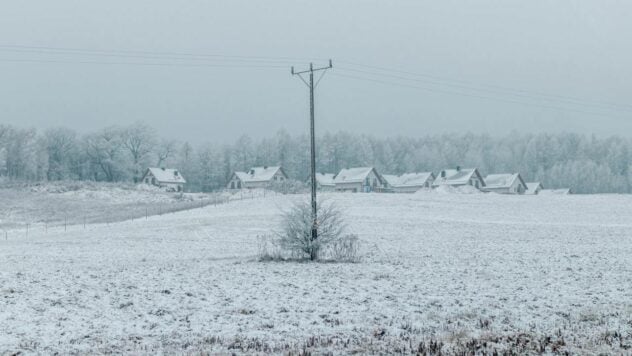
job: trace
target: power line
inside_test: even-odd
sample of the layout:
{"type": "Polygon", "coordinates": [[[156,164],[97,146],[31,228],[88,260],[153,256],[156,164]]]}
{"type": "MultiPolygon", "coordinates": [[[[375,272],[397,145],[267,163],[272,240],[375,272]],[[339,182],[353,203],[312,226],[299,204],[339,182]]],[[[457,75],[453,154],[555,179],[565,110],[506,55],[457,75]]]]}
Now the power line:
{"type": "Polygon", "coordinates": [[[290,61],[303,60],[319,60],[316,58],[285,57],[233,55],[181,52],[159,51],[131,50],[114,50],[110,49],[106,50],[96,49],[63,47],[39,46],[12,45],[0,44],[0,49],[11,50],[29,50],[34,51],[63,53],[74,54],[78,54],[129,55],[168,56],[195,58],[219,58],[237,60],[235,59],[248,60],[257,60],[278,61],[286,63],[290,61]]]}
{"type": "Polygon", "coordinates": [[[50,63],[83,64],[95,64],[118,65],[125,65],[169,67],[200,67],[223,68],[287,68],[287,66],[277,65],[264,65],[232,64],[219,64],[207,63],[209,64],[201,63],[175,63],[153,62],[126,62],[104,61],[88,61],[66,60],[31,59],[17,58],[0,58],[0,62],[29,63],[50,63]]]}
{"type": "Polygon", "coordinates": [[[631,105],[608,102],[603,102],[574,97],[528,90],[511,88],[502,86],[487,84],[478,84],[466,81],[449,78],[433,75],[402,70],[392,69],[384,67],[363,64],[355,62],[340,60],[339,62],[385,72],[395,73],[427,78],[445,82],[450,82],[470,86],[474,86],[506,91],[542,97],[553,97],[553,98],[576,102],[581,104],[588,103],[592,103],[600,105],[618,107],[624,107],[628,109],[632,109],[631,105]]]}
{"type": "Polygon", "coordinates": [[[527,106],[531,106],[562,111],[570,111],[592,115],[612,118],[614,117],[601,113],[593,112],[576,109],[533,103],[529,103],[521,101],[488,96],[444,90],[394,82],[351,75],[337,73],[333,73],[330,75],[352,79],[372,82],[389,85],[406,88],[453,95],[489,100],[515,104],[519,104],[527,106]]]}
{"type": "Polygon", "coordinates": [[[374,72],[343,67],[338,68],[341,70],[372,75],[419,83],[432,84],[451,87],[468,90],[481,91],[490,93],[537,100],[543,100],[551,102],[565,102],[568,104],[610,110],[623,110],[632,112],[632,107],[624,105],[613,105],[587,101],[585,102],[580,102],[566,101],[551,97],[547,97],[543,95],[535,95],[518,93],[514,91],[495,89],[488,89],[484,87],[479,87],[470,85],[458,84],[453,84],[440,81],[410,78],[405,76],[374,72]]]}

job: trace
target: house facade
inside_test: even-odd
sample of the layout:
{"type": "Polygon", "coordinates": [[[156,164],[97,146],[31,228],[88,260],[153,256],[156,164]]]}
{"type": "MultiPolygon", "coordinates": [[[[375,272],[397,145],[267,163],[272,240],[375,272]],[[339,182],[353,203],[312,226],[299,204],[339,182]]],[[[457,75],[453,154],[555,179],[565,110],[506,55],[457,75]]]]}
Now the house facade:
{"type": "Polygon", "coordinates": [[[231,190],[242,189],[248,189],[265,188],[276,182],[282,182],[288,179],[288,177],[280,166],[264,166],[262,167],[254,167],[247,171],[248,172],[237,171],[232,174],[227,184],[226,188],[231,190]]]}
{"type": "Polygon", "coordinates": [[[519,173],[512,174],[491,174],[485,177],[484,181],[486,186],[482,189],[487,192],[492,192],[502,194],[524,194],[527,190],[527,186],[519,173]]]}
{"type": "Polygon", "coordinates": [[[372,167],[359,167],[357,168],[353,168],[343,169],[334,177],[335,191],[342,192],[380,192],[386,190],[386,183],[380,174],[372,167]]]}
{"type": "Polygon", "coordinates": [[[387,184],[387,188],[394,193],[414,193],[421,189],[430,189],[435,179],[433,172],[424,172],[422,173],[406,173],[399,176],[393,175],[382,175],[387,184]]]}
{"type": "Polygon", "coordinates": [[[527,192],[526,190],[525,194],[530,195],[538,195],[544,188],[544,186],[539,182],[528,182],[526,183],[527,187],[527,192]]]}
{"type": "Polygon", "coordinates": [[[182,192],[186,183],[186,181],[177,169],[157,168],[148,168],[143,176],[141,180],[142,183],[159,187],[164,188],[171,191],[182,192]]]}
{"type": "Polygon", "coordinates": [[[442,186],[451,186],[456,187],[469,185],[482,190],[485,186],[485,182],[478,170],[475,168],[467,168],[463,169],[458,167],[455,169],[448,169],[440,171],[436,178],[432,183],[432,187],[436,188],[442,186]]]}

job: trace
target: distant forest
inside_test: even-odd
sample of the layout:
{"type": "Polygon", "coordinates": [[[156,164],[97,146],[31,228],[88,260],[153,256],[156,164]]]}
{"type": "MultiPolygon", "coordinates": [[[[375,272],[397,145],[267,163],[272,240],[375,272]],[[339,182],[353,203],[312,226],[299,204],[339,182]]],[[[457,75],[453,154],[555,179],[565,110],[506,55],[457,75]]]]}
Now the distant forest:
{"type": "MultiPolygon", "coordinates": [[[[233,170],[246,170],[250,166],[281,165],[291,178],[302,181],[307,180],[309,169],[309,141],[306,135],[293,136],[282,130],[271,137],[256,140],[244,135],[231,144],[222,145],[211,143],[193,146],[187,142],[181,142],[159,137],[151,127],[141,123],[135,123],[127,127],[109,127],[84,135],[67,128],[55,128],[40,132],[35,129],[24,129],[0,124],[0,181],[56,181],[61,180],[124,181],[133,182],[139,179],[149,166],[178,168],[187,180],[187,191],[210,191],[222,189],[233,170]]],[[[482,174],[520,172],[527,181],[540,181],[548,188],[570,187],[576,193],[632,193],[632,139],[616,136],[601,138],[571,133],[551,134],[528,134],[514,133],[499,137],[481,134],[450,134],[419,137],[393,137],[383,138],[346,132],[321,134],[317,139],[317,171],[335,173],[342,168],[357,166],[374,166],[382,174],[431,171],[436,173],[445,168],[462,167],[478,167],[482,174]]]]}

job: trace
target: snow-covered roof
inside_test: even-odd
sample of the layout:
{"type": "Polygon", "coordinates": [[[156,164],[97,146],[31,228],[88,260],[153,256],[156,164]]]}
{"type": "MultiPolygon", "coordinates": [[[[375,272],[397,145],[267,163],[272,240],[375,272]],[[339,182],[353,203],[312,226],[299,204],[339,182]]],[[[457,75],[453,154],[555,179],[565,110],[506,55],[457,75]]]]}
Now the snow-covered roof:
{"type": "Polygon", "coordinates": [[[334,183],[334,179],[335,175],[331,173],[316,173],[316,182],[322,186],[332,186],[336,183],[334,183]]]}
{"type": "Polygon", "coordinates": [[[280,170],[283,175],[286,176],[281,167],[279,166],[264,166],[262,167],[255,167],[251,168],[248,172],[235,172],[235,175],[243,182],[255,182],[270,181],[279,170],[280,170]]]}
{"type": "Polygon", "coordinates": [[[150,172],[157,181],[161,183],[176,183],[183,184],[187,182],[182,175],[181,175],[177,169],[160,168],[156,168],[152,167],[153,168],[148,168],[148,172],[150,172]]]}
{"type": "Polygon", "coordinates": [[[384,175],[382,176],[387,182],[390,186],[395,187],[409,187],[422,186],[429,180],[434,179],[434,174],[431,172],[423,172],[421,173],[406,173],[399,176],[393,175],[384,175]]]}
{"type": "Polygon", "coordinates": [[[543,185],[539,182],[527,182],[526,184],[527,188],[527,192],[535,192],[538,188],[539,187],[540,189],[544,189],[543,185]]]}
{"type": "Polygon", "coordinates": [[[474,174],[476,175],[484,187],[486,185],[480,174],[476,168],[463,168],[461,169],[448,169],[441,171],[446,173],[444,175],[443,177],[441,172],[440,172],[434,181],[433,186],[446,185],[463,185],[467,184],[474,174]]]}
{"type": "Polygon", "coordinates": [[[526,185],[518,172],[513,174],[491,174],[484,178],[485,184],[487,189],[502,188],[509,188],[513,185],[516,180],[519,180],[522,185],[526,188],[526,185]]]}
{"type": "Polygon", "coordinates": [[[351,183],[362,182],[366,179],[370,172],[375,169],[372,167],[360,167],[354,168],[343,169],[336,175],[334,179],[334,183],[351,183]]]}

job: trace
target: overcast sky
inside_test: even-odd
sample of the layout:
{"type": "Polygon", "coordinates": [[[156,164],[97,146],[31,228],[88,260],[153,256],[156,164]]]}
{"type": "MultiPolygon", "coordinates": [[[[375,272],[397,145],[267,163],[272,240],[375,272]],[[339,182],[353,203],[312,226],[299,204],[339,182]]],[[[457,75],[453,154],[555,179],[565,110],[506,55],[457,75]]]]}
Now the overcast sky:
{"type": "Polygon", "coordinates": [[[85,132],[95,128],[141,120],[157,128],[162,135],[199,142],[206,140],[225,142],[245,133],[258,138],[284,128],[292,133],[308,131],[308,89],[289,71],[291,63],[302,69],[313,59],[315,65],[326,65],[326,58],[333,58],[334,68],[321,80],[316,93],[317,131],[345,130],[378,135],[415,135],[468,131],[501,134],[511,131],[572,131],[584,133],[631,135],[632,123],[632,1],[525,1],[489,0],[467,1],[312,1],[104,0],[5,1],[0,12],[0,123],[42,128],[63,125],[85,132]]]}

